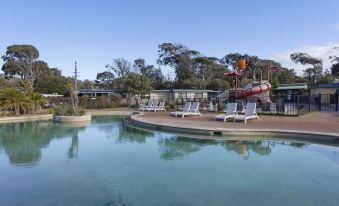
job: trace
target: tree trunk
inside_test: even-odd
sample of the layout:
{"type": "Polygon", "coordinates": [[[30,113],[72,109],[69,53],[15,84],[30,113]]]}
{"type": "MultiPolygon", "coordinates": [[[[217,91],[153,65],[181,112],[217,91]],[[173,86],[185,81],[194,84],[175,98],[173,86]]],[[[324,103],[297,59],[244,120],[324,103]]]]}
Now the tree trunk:
{"type": "Polygon", "coordinates": [[[139,99],[140,101],[140,95],[135,96],[134,94],[135,99],[136,103],[136,106],[139,107],[139,101],[140,103],[139,99]]]}
{"type": "Polygon", "coordinates": [[[19,116],[20,112],[20,108],[17,106],[15,107],[14,108],[14,114],[15,116],[19,116]]]}
{"type": "Polygon", "coordinates": [[[71,96],[71,100],[74,114],[72,115],[75,116],[76,116],[76,109],[74,100],[72,92],[71,91],[71,95],[69,96],[71,96]]]}
{"type": "Polygon", "coordinates": [[[34,103],[34,108],[33,113],[35,114],[39,111],[41,107],[39,103],[34,103]]]}

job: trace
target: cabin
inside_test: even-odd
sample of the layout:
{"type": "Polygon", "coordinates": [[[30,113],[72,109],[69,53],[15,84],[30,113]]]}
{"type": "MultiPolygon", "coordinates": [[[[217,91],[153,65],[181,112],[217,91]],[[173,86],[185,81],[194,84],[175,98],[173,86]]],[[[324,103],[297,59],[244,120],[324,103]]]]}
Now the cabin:
{"type": "Polygon", "coordinates": [[[110,96],[116,93],[118,91],[115,89],[79,89],[77,92],[77,93],[79,97],[84,96],[96,97],[99,96],[110,96]]]}
{"type": "Polygon", "coordinates": [[[205,90],[185,89],[174,89],[170,90],[152,90],[150,93],[149,98],[154,100],[157,101],[166,101],[174,104],[175,103],[180,103],[188,101],[205,101],[213,99],[216,99],[218,94],[220,93],[219,91],[209,90],[205,90]]]}
{"type": "Polygon", "coordinates": [[[279,95],[286,96],[284,95],[290,96],[299,95],[303,95],[307,93],[308,91],[308,87],[306,83],[296,83],[292,84],[281,84],[276,88],[272,90],[274,96],[275,95],[279,95]]]}
{"type": "Polygon", "coordinates": [[[332,82],[334,83],[326,84],[322,84],[312,87],[311,88],[311,95],[315,97],[319,103],[319,100],[317,99],[320,99],[320,103],[323,104],[336,104],[338,101],[336,94],[339,90],[339,83],[337,82],[332,82]]]}
{"type": "Polygon", "coordinates": [[[339,84],[337,83],[333,83],[329,84],[322,84],[312,87],[311,87],[310,91],[311,89],[311,94],[322,94],[324,95],[335,94],[338,88],[339,88],[339,84]]]}

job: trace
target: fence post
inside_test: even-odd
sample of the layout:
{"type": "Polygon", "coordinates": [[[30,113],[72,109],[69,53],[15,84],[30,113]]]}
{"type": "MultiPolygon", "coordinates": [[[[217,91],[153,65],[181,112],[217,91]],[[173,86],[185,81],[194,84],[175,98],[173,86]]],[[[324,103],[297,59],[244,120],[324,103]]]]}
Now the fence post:
{"type": "Polygon", "coordinates": [[[339,105],[339,98],[338,100],[339,96],[338,92],[339,94],[339,90],[338,88],[335,94],[335,111],[338,112],[339,108],[338,109],[339,105]]]}
{"type": "Polygon", "coordinates": [[[299,103],[299,97],[301,96],[297,95],[296,98],[297,96],[297,116],[299,116],[299,112],[300,104],[299,106],[300,101],[299,103]]]}
{"type": "Polygon", "coordinates": [[[321,94],[319,92],[319,111],[321,111],[321,94]]]}
{"type": "Polygon", "coordinates": [[[308,100],[309,114],[311,111],[311,95],[309,92],[308,96],[308,100]]]}

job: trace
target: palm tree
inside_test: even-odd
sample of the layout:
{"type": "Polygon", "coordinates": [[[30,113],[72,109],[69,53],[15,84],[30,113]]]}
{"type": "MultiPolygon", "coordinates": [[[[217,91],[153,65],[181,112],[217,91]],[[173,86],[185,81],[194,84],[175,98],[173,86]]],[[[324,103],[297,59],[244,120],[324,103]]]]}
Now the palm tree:
{"type": "Polygon", "coordinates": [[[45,103],[46,103],[47,99],[46,101],[46,98],[39,93],[31,93],[30,95],[30,99],[31,99],[34,105],[34,107],[33,112],[35,113],[41,109],[41,105],[45,103]]]}
{"type": "Polygon", "coordinates": [[[0,109],[3,110],[9,110],[13,111],[16,116],[20,114],[20,111],[24,111],[22,112],[24,113],[32,108],[32,101],[26,96],[21,93],[23,92],[21,92],[16,89],[11,87],[7,87],[0,91],[0,109]]]}
{"type": "Polygon", "coordinates": [[[19,83],[20,90],[25,94],[29,94],[33,92],[33,83],[31,81],[27,80],[21,80],[19,83]]]}

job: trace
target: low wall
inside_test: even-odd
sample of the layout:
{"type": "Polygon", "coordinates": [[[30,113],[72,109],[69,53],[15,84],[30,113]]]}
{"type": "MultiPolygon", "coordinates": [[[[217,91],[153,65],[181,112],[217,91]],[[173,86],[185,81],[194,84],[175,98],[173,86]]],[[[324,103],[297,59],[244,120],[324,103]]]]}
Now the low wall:
{"type": "Polygon", "coordinates": [[[111,115],[124,116],[128,116],[132,114],[135,110],[128,110],[114,111],[106,110],[102,109],[104,110],[86,110],[86,113],[91,114],[93,116],[107,116],[105,115],[109,116],[111,115]]]}
{"type": "Polygon", "coordinates": [[[0,119],[0,123],[4,123],[21,122],[31,121],[44,120],[49,120],[53,119],[53,115],[51,114],[45,114],[43,115],[29,115],[21,116],[5,117],[1,117],[0,119]]]}
{"type": "MultiPolygon", "coordinates": [[[[54,116],[53,114],[45,114],[41,115],[37,114],[33,114],[29,115],[19,116],[3,117],[0,117],[0,124],[3,123],[8,123],[23,122],[30,121],[49,120],[53,120],[54,116]]],[[[118,110],[116,111],[100,109],[95,109],[93,110],[88,110],[86,113],[91,116],[101,116],[105,115],[109,116],[113,115],[114,116],[128,116],[132,114],[134,110],[118,110]]],[[[85,119],[89,117],[87,117],[83,117],[79,119],[85,119]]],[[[90,120],[80,120],[83,121],[92,121],[90,120]]],[[[66,118],[70,119],[73,117],[67,117],[66,118]]],[[[77,121],[73,121],[71,122],[75,122],[77,121]]]]}
{"type": "Polygon", "coordinates": [[[91,121],[91,115],[89,114],[81,116],[56,116],[56,114],[53,118],[54,121],[57,122],[86,122],[91,121]]]}

